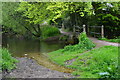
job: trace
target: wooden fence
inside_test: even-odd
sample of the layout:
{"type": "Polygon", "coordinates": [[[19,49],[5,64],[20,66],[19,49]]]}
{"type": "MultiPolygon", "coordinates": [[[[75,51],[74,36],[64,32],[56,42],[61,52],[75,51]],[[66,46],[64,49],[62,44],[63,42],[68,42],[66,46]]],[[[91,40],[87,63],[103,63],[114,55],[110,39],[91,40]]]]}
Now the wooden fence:
{"type": "Polygon", "coordinates": [[[88,32],[87,30],[88,34],[92,34],[90,33],[94,34],[94,38],[96,34],[99,35],[101,35],[102,38],[104,38],[104,26],[103,25],[101,26],[88,26],[88,32]],[[97,29],[100,29],[100,32],[96,32],[95,30],[97,29]],[[90,28],[93,28],[94,30],[94,31],[91,31],[90,28]]]}
{"type": "Polygon", "coordinates": [[[73,28],[73,32],[77,32],[82,33],[79,31],[83,29],[83,32],[86,32],[85,25],[82,26],[84,27],[76,26],[74,24],[73,28]]]}
{"type": "Polygon", "coordinates": [[[81,30],[82,28],[82,32],[86,32],[87,33],[90,35],[90,34],[94,34],[94,38],[96,34],[99,35],[101,35],[102,38],[104,38],[104,26],[103,25],[101,26],[88,26],[87,28],[87,32],[86,31],[86,26],[85,25],[81,26],[83,27],[75,26],[74,25],[73,32],[77,32],[81,33],[80,29],[81,30]],[[95,29],[98,29],[97,28],[101,29],[100,32],[96,32],[95,29]],[[90,28],[94,29],[94,30],[95,31],[91,31],[90,28]]]}

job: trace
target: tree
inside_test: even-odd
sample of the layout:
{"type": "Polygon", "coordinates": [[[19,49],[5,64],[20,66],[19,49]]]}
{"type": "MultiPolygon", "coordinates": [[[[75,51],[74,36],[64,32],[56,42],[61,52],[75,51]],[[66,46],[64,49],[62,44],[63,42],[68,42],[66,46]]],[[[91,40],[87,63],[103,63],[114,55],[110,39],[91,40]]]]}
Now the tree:
{"type": "Polygon", "coordinates": [[[120,8],[120,3],[119,5],[120,2],[103,2],[105,3],[99,2],[94,2],[92,3],[95,14],[96,15],[94,15],[96,19],[94,20],[97,20],[93,22],[96,23],[98,25],[104,25],[105,27],[105,33],[106,37],[110,38],[114,38],[115,36],[119,36],[120,32],[119,34],[120,28],[120,12],[119,14],[120,8]]]}
{"type": "Polygon", "coordinates": [[[34,27],[38,26],[36,25],[35,25],[31,23],[31,24],[25,20],[27,17],[23,17],[22,14],[24,13],[16,11],[18,8],[20,3],[16,2],[4,2],[2,3],[3,7],[2,5],[3,9],[2,7],[2,13],[3,19],[2,17],[3,20],[2,25],[1,23],[4,32],[13,32],[15,34],[19,34],[23,35],[29,33],[33,35],[38,37],[40,35],[36,34],[38,33],[34,27]]]}
{"type": "Polygon", "coordinates": [[[79,13],[79,16],[84,16],[85,11],[86,12],[89,13],[91,12],[90,9],[92,6],[90,6],[91,4],[91,2],[85,2],[87,3],[83,2],[52,2],[48,3],[40,2],[22,2],[20,5],[19,9],[18,10],[18,11],[22,11],[24,13],[23,16],[26,16],[28,18],[27,21],[31,22],[29,23],[40,24],[47,20],[48,21],[52,20],[52,21],[56,22],[54,21],[59,18],[63,18],[67,15],[66,14],[70,13],[69,14],[75,13],[79,13]]]}

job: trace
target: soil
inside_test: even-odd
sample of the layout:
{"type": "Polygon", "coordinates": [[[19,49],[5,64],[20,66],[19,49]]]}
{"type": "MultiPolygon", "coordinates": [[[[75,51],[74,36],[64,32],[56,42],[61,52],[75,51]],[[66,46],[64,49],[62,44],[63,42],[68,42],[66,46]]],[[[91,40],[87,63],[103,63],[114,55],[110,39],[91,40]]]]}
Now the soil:
{"type": "Polygon", "coordinates": [[[70,73],[66,73],[60,72],[53,70],[51,70],[42,66],[38,64],[35,60],[26,58],[16,58],[21,62],[17,63],[17,68],[8,73],[7,72],[3,72],[2,77],[5,78],[74,78],[70,73]]]}

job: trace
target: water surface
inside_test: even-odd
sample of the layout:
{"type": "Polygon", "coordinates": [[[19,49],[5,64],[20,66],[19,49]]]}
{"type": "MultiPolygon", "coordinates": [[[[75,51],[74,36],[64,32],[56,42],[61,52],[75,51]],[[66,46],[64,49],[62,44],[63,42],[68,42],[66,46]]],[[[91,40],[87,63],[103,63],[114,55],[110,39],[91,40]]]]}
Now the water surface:
{"type": "Polygon", "coordinates": [[[11,53],[14,57],[26,57],[34,59],[41,65],[46,67],[52,70],[56,70],[62,72],[70,73],[74,70],[66,68],[55,64],[49,60],[50,59],[45,56],[46,55],[48,55],[46,54],[52,51],[56,51],[55,50],[61,49],[65,46],[64,43],[64,42],[59,41],[55,41],[45,42],[38,40],[31,40],[33,39],[28,40],[24,39],[10,38],[3,38],[3,46],[7,48],[11,53]]]}

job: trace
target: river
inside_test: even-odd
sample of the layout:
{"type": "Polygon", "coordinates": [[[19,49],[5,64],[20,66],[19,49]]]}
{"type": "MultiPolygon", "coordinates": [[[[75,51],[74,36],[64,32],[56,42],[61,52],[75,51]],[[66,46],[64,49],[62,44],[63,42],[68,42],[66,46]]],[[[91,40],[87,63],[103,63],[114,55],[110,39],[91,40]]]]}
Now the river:
{"type": "Polygon", "coordinates": [[[38,64],[39,62],[39,64],[52,70],[54,70],[62,72],[69,73],[73,72],[73,70],[71,69],[66,68],[62,66],[60,66],[56,64],[55,65],[52,61],[51,62],[47,56],[46,58],[47,53],[52,52],[50,51],[54,51],[60,49],[61,49],[65,46],[64,42],[58,41],[54,41],[46,42],[38,40],[29,39],[25,39],[9,38],[3,38],[2,42],[3,46],[4,47],[8,49],[12,55],[12,56],[17,57],[24,57],[31,58],[37,61],[38,64]]]}

